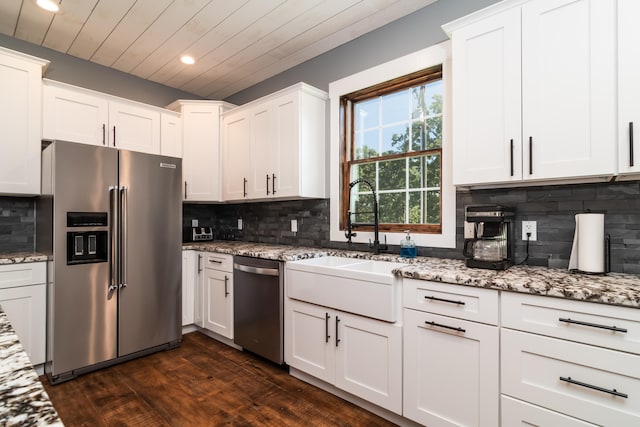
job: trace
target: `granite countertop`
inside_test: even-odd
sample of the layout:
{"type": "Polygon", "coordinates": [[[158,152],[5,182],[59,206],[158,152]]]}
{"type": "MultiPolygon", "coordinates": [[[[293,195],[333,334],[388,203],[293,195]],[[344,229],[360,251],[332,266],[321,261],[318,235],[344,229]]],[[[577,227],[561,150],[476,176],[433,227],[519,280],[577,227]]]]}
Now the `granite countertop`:
{"type": "Polygon", "coordinates": [[[286,246],[246,242],[222,241],[201,243],[188,243],[183,245],[183,249],[206,251],[263,258],[284,261],[292,261],[323,256],[335,256],[407,263],[405,267],[394,270],[395,274],[403,277],[500,290],[511,291],[640,308],[640,276],[631,274],[611,273],[604,275],[593,275],[574,273],[564,269],[530,266],[514,266],[505,271],[467,268],[462,260],[421,257],[406,259],[394,254],[386,254],[374,255],[368,252],[286,246]]]}
{"type": "Polygon", "coordinates": [[[7,264],[13,264],[35,262],[48,261],[48,256],[40,253],[34,252],[0,252],[0,265],[7,264]]]}
{"type": "Polygon", "coordinates": [[[26,353],[5,314],[0,307],[0,360],[3,360],[0,364],[0,426],[63,426],[26,353]]]}

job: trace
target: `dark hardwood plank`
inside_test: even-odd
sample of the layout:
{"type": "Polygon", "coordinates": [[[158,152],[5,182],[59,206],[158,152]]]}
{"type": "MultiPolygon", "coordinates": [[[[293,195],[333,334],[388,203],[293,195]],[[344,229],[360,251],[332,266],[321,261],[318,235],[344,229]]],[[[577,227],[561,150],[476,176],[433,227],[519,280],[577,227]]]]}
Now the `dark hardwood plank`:
{"type": "Polygon", "coordinates": [[[285,369],[250,353],[238,351],[195,331],[185,335],[179,348],[158,353],[81,376],[74,380],[54,386],[50,385],[45,377],[40,378],[66,427],[83,426],[257,426],[261,425],[298,426],[392,426],[395,425],[339,398],[290,376],[285,369]]]}

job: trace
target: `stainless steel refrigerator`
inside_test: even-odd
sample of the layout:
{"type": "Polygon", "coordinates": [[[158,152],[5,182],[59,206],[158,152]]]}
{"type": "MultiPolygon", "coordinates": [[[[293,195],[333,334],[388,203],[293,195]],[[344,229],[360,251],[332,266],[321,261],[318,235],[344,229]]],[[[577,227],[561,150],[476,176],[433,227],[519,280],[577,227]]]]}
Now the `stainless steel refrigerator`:
{"type": "Polygon", "coordinates": [[[53,383],[73,378],[79,374],[180,344],[181,335],[181,159],[56,140],[43,150],[42,195],[37,202],[37,250],[52,256],[49,263],[47,356],[45,371],[53,383]]]}

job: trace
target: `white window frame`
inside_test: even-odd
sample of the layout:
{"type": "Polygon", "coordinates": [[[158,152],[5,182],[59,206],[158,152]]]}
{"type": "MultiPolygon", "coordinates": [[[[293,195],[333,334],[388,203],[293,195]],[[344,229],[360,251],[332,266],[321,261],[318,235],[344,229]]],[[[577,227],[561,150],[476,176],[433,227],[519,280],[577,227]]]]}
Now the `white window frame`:
{"type": "MultiPolygon", "coordinates": [[[[330,169],[330,241],[345,242],[344,230],[339,230],[340,218],[340,198],[341,194],[340,175],[341,168],[340,159],[340,98],[344,95],[442,63],[443,88],[442,143],[442,202],[441,211],[442,231],[438,234],[412,234],[412,238],[418,246],[424,246],[444,248],[456,248],[456,193],[452,178],[453,173],[451,126],[451,44],[449,40],[433,46],[396,59],[352,75],[329,84],[330,120],[330,151],[329,155],[330,169]]],[[[379,240],[384,243],[385,235],[388,244],[399,245],[404,236],[403,232],[382,232],[379,240]]],[[[358,230],[357,235],[351,239],[357,243],[366,243],[373,240],[373,232],[358,230]]]]}

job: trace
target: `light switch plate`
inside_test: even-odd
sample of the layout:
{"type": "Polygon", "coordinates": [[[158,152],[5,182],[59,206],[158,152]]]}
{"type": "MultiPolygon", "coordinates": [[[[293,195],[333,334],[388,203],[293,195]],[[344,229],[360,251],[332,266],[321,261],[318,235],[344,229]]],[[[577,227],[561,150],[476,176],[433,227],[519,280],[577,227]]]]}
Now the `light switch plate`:
{"type": "Polygon", "coordinates": [[[242,230],[243,228],[243,222],[242,218],[238,218],[237,222],[237,226],[238,230],[242,230]]]}
{"type": "Polygon", "coordinates": [[[464,238],[466,239],[470,239],[474,238],[474,223],[465,221],[464,224],[464,238]]]}
{"type": "Polygon", "coordinates": [[[296,219],[292,219],[291,222],[291,232],[292,232],[296,233],[298,230],[298,226],[297,221],[296,219]]]}

